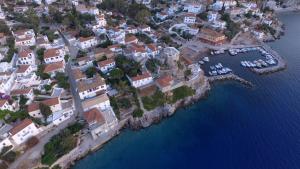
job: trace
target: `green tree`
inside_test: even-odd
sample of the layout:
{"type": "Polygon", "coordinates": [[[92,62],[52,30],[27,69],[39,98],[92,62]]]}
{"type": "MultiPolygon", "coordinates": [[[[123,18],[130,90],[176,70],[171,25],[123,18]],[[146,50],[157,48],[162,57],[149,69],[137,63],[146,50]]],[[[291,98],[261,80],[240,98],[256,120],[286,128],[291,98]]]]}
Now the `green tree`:
{"type": "Polygon", "coordinates": [[[151,16],[151,14],[148,10],[144,9],[143,9],[139,11],[138,12],[135,17],[135,19],[138,23],[143,24],[147,23],[148,21],[149,16],[151,16]]]}
{"type": "Polygon", "coordinates": [[[142,117],[144,113],[141,109],[135,109],[132,114],[134,118],[135,117],[142,117]]]}
{"type": "Polygon", "coordinates": [[[68,81],[68,75],[67,77],[64,73],[58,72],[57,74],[56,72],[55,78],[57,82],[59,87],[66,89],[69,89],[70,87],[70,85],[68,81]]]}
{"type": "Polygon", "coordinates": [[[115,80],[119,80],[124,77],[124,73],[121,69],[117,68],[112,70],[111,69],[109,76],[110,79],[115,80]]]}
{"type": "Polygon", "coordinates": [[[39,104],[39,108],[41,112],[41,113],[46,120],[52,113],[53,113],[50,107],[42,103],[39,104]]]}
{"type": "Polygon", "coordinates": [[[36,51],[37,57],[40,62],[42,62],[44,57],[44,51],[47,49],[43,48],[41,48],[36,51]]]}
{"type": "Polygon", "coordinates": [[[94,67],[89,67],[85,72],[86,76],[89,78],[90,78],[97,74],[97,69],[94,67]]]}
{"type": "Polygon", "coordinates": [[[25,96],[24,95],[20,95],[20,98],[19,103],[20,107],[24,108],[24,107],[29,99],[25,96]]]}

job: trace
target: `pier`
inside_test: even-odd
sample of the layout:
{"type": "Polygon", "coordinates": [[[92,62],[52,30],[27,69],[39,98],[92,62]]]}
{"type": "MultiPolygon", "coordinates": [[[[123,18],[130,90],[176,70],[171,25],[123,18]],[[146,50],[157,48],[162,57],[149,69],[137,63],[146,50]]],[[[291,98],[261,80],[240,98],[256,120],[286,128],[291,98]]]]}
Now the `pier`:
{"type": "Polygon", "coordinates": [[[214,82],[218,81],[233,80],[238,82],[246,86],[250,87],[254,87],[254,84],[249,81],[246,80],[232,73],[231,73],[224,75],[220,75],[208,77],[209,82],[213,83],[214,82]]]}
{"type": "Polygon", "coordinates": [[[274,58],[275,59],[277,60],[277,64],[276,65],[264,68],[253,68],[250,70],[258,74],[267,74],[275,72],[282,70],[284,70],[287,66],[287,65],[284,59],[274,50],[269,46],[267,44],[263,43],[262,43],[261,47],[266,51],[271,54],[274,58]]]}

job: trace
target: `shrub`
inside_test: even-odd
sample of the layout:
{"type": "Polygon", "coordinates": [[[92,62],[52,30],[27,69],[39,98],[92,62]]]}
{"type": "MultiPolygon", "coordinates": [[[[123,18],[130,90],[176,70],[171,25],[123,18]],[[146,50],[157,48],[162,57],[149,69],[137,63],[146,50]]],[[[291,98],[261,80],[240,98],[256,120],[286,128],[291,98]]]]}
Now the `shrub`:
{"type": "Polygon", "coordinates": [[[13,151],[10,151],[3,156],[2,157],[3,160],[9,163],[10,163],[14,162],[17,156],[17,153],[13,151]]]}
{"type": "Polygon", "coordinates": [[[132,114],[134,118],[135,117],[142,117],[144,112],[140,109],[135,109],[132,114]]]}
{"type": "Polygon", "coordinates": [[[173,94],[172,101],[174,103],[179,100],[189,96],[191,96],[195,94],[195,90],[187,86],[184,86],[177,88],[173,90],[173,94]]]}

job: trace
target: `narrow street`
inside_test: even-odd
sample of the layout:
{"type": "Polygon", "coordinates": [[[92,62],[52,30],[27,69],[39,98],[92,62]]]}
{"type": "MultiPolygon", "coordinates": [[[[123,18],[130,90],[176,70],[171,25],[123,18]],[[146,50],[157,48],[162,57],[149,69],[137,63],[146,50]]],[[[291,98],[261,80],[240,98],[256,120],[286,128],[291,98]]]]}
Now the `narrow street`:
{"type": "Polygon", "coordinates": [[[37,165],[40,161],[40,158],[43,152],[44,145],[51,139],[51,137],[57,134],[63,129],[67,127],[67,126],[75,121],[75,117],[73,115],[71,118],[64,122],[59,125],[59,126],[44,130],[39,136],[38,134],[39,142],[39,143],[32,148],[28,150],[23,154],[20,155],[9,167],[9,169],[25,169],[32,168],[37,165]]]}

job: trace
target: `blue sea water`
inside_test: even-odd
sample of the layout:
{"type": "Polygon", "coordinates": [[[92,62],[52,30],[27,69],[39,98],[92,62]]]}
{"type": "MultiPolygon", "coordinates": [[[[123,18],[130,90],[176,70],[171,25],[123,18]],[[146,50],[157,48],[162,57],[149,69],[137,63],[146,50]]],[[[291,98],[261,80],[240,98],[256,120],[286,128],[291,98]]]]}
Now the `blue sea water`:
{"type": "Polygon", "coordinates": [[[77,162],[73,169],[181,169],[185,168],[222,169],[300,169],[300,44],[300,13],[287,13],[280,16],[286,27],[286,34],[280,40],[270,44],[275,49],[288,61],[288,70],[268,75],[258,76],[246,71],[240,74],[255,84],[255,88],[246,88],[235,82],[215,83],[209,97],[187,108],[178,110],[174,116],[164,120],[159,124],[140,131],[124,131],[98,151],[77,162]]]}

